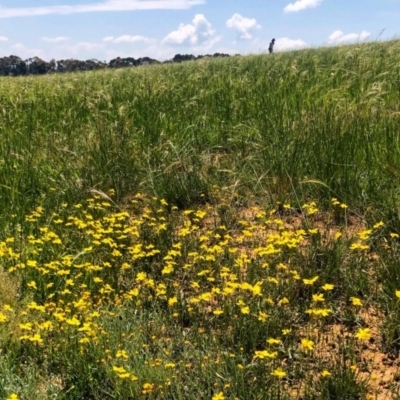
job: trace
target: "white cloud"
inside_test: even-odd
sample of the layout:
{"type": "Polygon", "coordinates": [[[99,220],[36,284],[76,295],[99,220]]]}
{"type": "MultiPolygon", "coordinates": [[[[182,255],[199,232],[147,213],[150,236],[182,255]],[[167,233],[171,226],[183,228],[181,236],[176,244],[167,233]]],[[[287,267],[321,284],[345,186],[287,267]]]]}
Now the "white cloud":
{"type": "Polygon", "coordinates": [[[303,48],[307,46],[307,43],[300,39],[295,40],[288,38],[284,37],[276,40],[275,44],[275,48],[277,51],[294,50],[303,48]]]}
{"type": "Polygon", "coordinates": [[[124,35],[116,38],[112,36],[105,37],[103,40],[104,42],[121,43],[135,43],[140,42],[149,44],[155,42],[155,40],[153,39],[138,35],[132,36],[128,35],[124,35]]]}
{"type": "Polygon", "coordinates": [[[60,51],[61,49],[61,56],[58,56],[58,58],[62,59],[70,57],[77,57],[81,54],[81,57],[86,59],[98,56],[99,52],[103,50],[105,45],[101,43],[89,42],[77,42],[79,43],[69,45],[65,44],[66,45],[59,46],[57,50],[60,51]]]}
{"type": "Polygon", "coordinates": [[[359,34],[355,33],[345,34],[341,31],[337,30],[331,34],[328,41],[331,44],[337,44],[349,42],[360,41],[366,40],[370,35],[370,33],[366,31],[363,31],[359,34]]]}
{"type": "Polygon", "coordinates": [[[192,47],[191,52],[195,55],[204,55],[207,53],[209,53],[216,43],[217,43],[223,38],[220,36],[216,36],[218,37],[213,37],[205,42],[199,45],[192,47]]]}
{"type": "Polygon", "coordinates": [[[288,13],[291,12],[296,12],[309,8],[314,8],[318,6],[322,3],[323,0],[298,0],[293,3],[288,4],[284,9],[284,12],[288,13]]]}
{"type": "Polygon", "coordinates": [[[174,31],[169,34],[163,39],[162,44],[169,44],[175,46],[179,45],[190,46],[199,45],[204,44],[211,40],[215,32],[211,24],[207,20],[203,14],[196,14],[193,20],[193,24],[180,24],[178,30],[174,31]]]}
{"type": "Polygon", "coordinates": [[[236,30],[239,39],[251,39],[252,37],[251,32],[255,30],[261,28],[261,27],[254,18],[252,19],[244,17],[237,13],[235,13],[230,19],[226,21],[226,27],[236,30]]]}
{"type": "Polygon", "coordinates": [[[187,9],[197,5],[205,4],[205,0],[105,0],[100,2],[80,5],[60,5],[50,6],[28,7],[15,7],[17,8],[0,7],[0,18],[29,17],[56,14],[69,14],[93,12],[125,11],[144,10],[167,9],[187,9]]]}
{"type": "Polygon", "coordinates": [[[10,47],[12,50],[17,52],[17,56],[23,59],[25,59],[37,56],[38,57],[44,59],[45,55],[45,53],[40,49],[32,49],[28,48],[24,45],[22,43],[18,43],[10,47]]]}
{"type": "Polygon", "coordinates": [[[4,36],[0,36],[0,42],[4,42],[10,40],[8,38],[4,36]]]}
{"type": "Polygon", "coordinates": [[[51,38],[49,37],[42,37],[41,40],[47,42],[52,43],[56,43],[66,41],[69,39],[66,37],[60,36],[58,37],[51,38]]]}

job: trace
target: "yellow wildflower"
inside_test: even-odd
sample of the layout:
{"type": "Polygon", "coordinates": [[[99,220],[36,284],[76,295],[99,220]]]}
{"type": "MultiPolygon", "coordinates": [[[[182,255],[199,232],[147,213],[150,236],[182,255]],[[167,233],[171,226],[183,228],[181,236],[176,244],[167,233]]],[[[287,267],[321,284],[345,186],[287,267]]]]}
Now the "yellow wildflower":
{"type": "Polygon", "coordinates": [[[302,347],[308,350],[313,350],[314,342],[311,340],[305,338],[301,340],[301,343],[302,347]]]}
{"type": "Polygon", "coordinates": [[[315,294],[311,296],[313,297],[312,298],[313,302],[324,302],[325,300],[324,295],[322,294],[315,294]]]}
{"type": "Polygon", "coordinates": [[[19,324],[19,328],[26,331],[31,331],[32,329],[32,323],[30,322],[25,323],[27,324],[19,324]]]}
{"type": "Polygon", "coordinates": [[[178,302],[178,300],[176,296],[174,297],[173,297],[169,299],[168,300],[168,306],[171,307],[178,302]]]}
{"type": "Polygon", "coordinates": [[[356,297],[350,297],[350,299],[352,303],[352,305],[357,306],[361,306],[363,305],[361,299],[360,299],[356,297]]]}
{"type": "Polygon", "coordinates": [[[283,371],[282,368],[278,367],[280,368],[275,369],[271,374],[271,375],[279,378],[280,379],[286,376],[286,372],[283,371]]]}
{"type": "Polygon", "coordinates": [[[319,276],[316,276],[310,279],[303,279],[303,283],[306,285],[312,285],[318,280],[319,276]]]}
{"type": "Polygon", "coordinates": [[[70,318],[72,319],[66,319],[66,323],[73,326],[78,326],[80,325],[80,321],[75,317],[70,318]]]}
{"type": "Polygon", "coordinates": [[[37,289],[37,285],[35,281],[31,281],[26,285],[29,287],[35,289],[37,289]]]}
{"type": "Polygon", "coordinates": [[[281,340],[273,338],[269,338],[268,340],[267,338],[267,343],[271,345],[277,345],[282,343],[281,340]]]}
{"type": "Polygon", "coordinates": [[[254,358],[258,358],[262,359],[267,358],[273,359],[277,357],[278,353],[276,352],[270,352],[267,350],[261,350],[259,351],[255,351],[255,353],[254,358]]]}
{"type": "Polygon", "coordinates": [[[223,392],[220,392],[216,394],[212,397],[212,400],[225,400],[225,396],[224,396],[223,392]]]}
{"type": "Polygon", "coordinates": [[[356,338],[360,340],[369,340],[371,336],[370,329],[368,328],[360,328],[356,334],[355,335],[356,338]]]}
{"type": "Polygon", "coordinates": [[[259,312],[258,320],[262,322],[266,322],[267,318],[268,318],[268,314],[264,312],[259,311],[261,312],[259,312]]]}

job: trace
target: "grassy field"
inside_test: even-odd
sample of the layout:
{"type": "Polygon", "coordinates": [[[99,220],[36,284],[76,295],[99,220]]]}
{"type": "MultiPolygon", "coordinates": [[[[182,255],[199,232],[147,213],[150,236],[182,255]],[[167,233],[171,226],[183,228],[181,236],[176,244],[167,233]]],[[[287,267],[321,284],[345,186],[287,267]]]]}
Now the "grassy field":
{"type": "Polygon", "coordinates": [[[400,184],[400,41],[391,41],[283,53],[86,73],[0,79],[0,399],[211,399],[305,399],[400,399],[400,184]]]}

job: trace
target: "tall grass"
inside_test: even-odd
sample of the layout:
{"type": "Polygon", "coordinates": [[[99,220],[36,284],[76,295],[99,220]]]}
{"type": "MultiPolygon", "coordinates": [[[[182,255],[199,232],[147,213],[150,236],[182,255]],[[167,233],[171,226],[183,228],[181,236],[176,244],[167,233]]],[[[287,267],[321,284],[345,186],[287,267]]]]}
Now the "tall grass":
{"type": "Polygon", "coordinates": [[[225,186],[233,198],[246,197],[249,193],[262,194],[271,200],[315,196],[326,200],[334,196],[361,208],[378,203],[385,210],[397,211],[400,173],[399,128],[400,80],[399,41],[384,43],[370,43],[343,47],[306,50],[269,56],[263,55],[123,70],[0,80],[1,111],[0,116],[1,146],[0,195],[2,208],[6,212],[25,209],[26,204],[43,196],[60,200],[66,196],[78,197],[86,188],[116,189],[118,199],[138,190],[154,193],[181,207],[197,203],[201,194],[209,196],[212,185],[225,186]]]}

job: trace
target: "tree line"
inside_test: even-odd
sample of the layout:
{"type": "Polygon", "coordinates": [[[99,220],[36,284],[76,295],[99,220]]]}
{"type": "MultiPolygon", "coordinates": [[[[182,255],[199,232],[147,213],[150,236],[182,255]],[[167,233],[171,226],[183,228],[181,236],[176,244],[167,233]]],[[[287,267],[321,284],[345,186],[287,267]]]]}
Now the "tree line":
{"type": "MultiPolygon", "coordinates": [[[[124,58],[118,57],[107,62],[94,59],[90,59],[85,61],[74,59],[57,60],[53,59],[49,62],[45,61],[38,57],[34,57],[24,60],[19,57],[14,55],[0,58],[0,76],[12,76],[35,75],[40,75],[49,73],[64,72],[87,71],[111,68],[136,67],[153,64],[161,64],[158,60],[146,57],[136,59],[131,57],[124,58]]],[[[229,57],[230,54],[218,53],[202,55],[197,56],[190,54],[176,54],[173,58],[162,63],[178,63],[186,61],[195,60],[206,58],[229,57]]]]}

